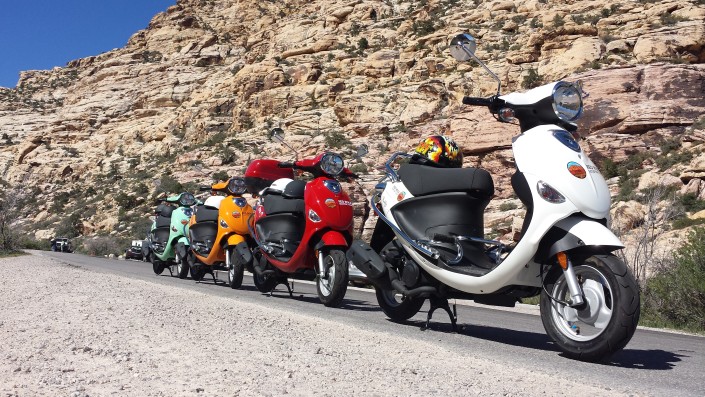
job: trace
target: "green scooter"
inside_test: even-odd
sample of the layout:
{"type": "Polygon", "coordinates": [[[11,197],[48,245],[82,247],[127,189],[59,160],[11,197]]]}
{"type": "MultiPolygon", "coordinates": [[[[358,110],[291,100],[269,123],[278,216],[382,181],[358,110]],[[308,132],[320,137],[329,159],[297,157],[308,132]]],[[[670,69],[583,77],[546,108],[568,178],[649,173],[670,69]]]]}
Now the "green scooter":
{"type": "Polygon", "coordinates": [[[152,263],[155,274],[160,275],[167,267],[173,277],[176,274],[181,279],[187,278],[189,271],[189,267],[186,257],[190,251],[188,236],[189,220],[193,213],[192,206],[196,205],[197,201],[193,194],[186,192],[177,195],[168,197],[164,199],[159,199],[155,212],[155,220],[150,231],[151,247],[150,259],[152,263]]]}

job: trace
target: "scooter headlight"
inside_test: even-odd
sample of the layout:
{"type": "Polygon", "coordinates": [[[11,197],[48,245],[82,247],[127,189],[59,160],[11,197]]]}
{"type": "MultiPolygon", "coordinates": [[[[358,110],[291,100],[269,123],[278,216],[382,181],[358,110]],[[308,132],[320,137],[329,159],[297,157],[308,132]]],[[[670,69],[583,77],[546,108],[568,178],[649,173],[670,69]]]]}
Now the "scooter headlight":
{"type": "Polygon", "coordinates": [[[344,167],[344,162],[341,156],[335,153],[329,153],[325,153],[321,159],[320,166],[321,170],[325,173],[331,176],[337,176],[343,171],[344,167]]]}
{"type": "Polygon", "coordinates": [[[187,193],[182,193],[178,200],[179,204],[183,206],[188,207],[192,206],[196,204],[196,200],[193,194],[186,192],[187,193]]]}
{"type": "Polygon", "coordinates": [[[239,195],[243,194],[246,190],[246,185],[244,179],[239,177],[234,177],[236,178],[231,178],[228,183],[227,188],[230,193],[234,195],[239,195]]]}
{"type": "Polygon", "coordinates": [[[578,84],[562,82],[558,82],[554,87],[553,92],[553,109],[557,117],[562,120],[568,122],[576,121],[581,115],[583,110],[582,95],[582,91],[578,84]]]}

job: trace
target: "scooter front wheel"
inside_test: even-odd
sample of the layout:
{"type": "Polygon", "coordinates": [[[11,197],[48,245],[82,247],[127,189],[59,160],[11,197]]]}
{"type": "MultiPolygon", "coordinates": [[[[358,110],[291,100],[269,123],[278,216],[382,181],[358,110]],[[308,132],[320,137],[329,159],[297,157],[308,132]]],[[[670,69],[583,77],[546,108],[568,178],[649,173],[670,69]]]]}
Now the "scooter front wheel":
{"type": "Polygon", "coordinates": [[[243,279],[244,271],[244,264],[240,260],[240,255],[237,255],[234,248],[233,248],[226,254],[230,256],[230,266],[228,270],[228,285],[233,289],[237,289],[241,287],[243,279]]]}
{"type": "Polygon", "coordinates": [[[342,302],[346,293],[349,276],[347,263],[345,255],[342,250],[334,249],[322,251],[318,255],[324,255],[323,264],[328,270],[326,278],[318,277],[316,283],[319,300],[327,307],[338,307],[342,302]]]}
{"type": "Polygon", "coordinates": [[[541,294],[540,304],[542,321],[547,334],[552,338],[567,356],[584,361],[598,361],[623,348],[634,334],[640,315],[640,303],[639,292],[635,279],[625,264],[614,255],[597,255],[588,258],[581,263],[573,263],[573,268],[585,298],[585,304],[579,308],[572,308],[562,303],[570,300],[570,293],[563,271],[557,266],[550,271],[545,282],[545,288],[541,294]]]}
{"type": "MultiPolygon", "coordinates": [[[[177,257],[176,265],[177,273],[177,274],[180,279],[184,279],[188,276],[190,268],[189,264],[187,262],[187,255],[186,257],[177,257]]],[[[178,252],[177,255],[178,256],[178,252]]]]}
{"type": "Polygon", "coordinates": [[[392,320],[396,322],[406,321],[418,313],[425,302],[425,298],[413,298],[403,297],[394,290],[392,289],[383,289],[375,287],[376,296],[379,305],[387,316],[392,320]]]}

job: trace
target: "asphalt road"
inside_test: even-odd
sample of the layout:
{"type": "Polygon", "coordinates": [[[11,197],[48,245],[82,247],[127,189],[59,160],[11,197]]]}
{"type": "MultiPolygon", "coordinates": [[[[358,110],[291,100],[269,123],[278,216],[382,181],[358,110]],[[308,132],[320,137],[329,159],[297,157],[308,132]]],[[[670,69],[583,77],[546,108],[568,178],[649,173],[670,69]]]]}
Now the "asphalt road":
{"type": "Polygon", "coordinates": [[[404,336],[411,343],[422,341],[461,353],[468,351],[524,369],[539,368],[558,377],[576,380],[607,389],[621,389],[625,386],[641,395],[678,396],[705,396],[705,337],[639,328],[626,348],[612,357],[608,362],[599,364],[579,362],[564,357],[547,336],[538,315],[466,305],[457,305],[459,332],[453,334],[447,314],[439,310],[435,313],[429,330],[421,330],[425,322],[427,306],[416,316],[404,324],[390,322],[377,305],[374,292],[349,288],[342,308],[335,309],[327,308],[318,302],[314,285],[296,281],[292,299],[282,285],[270,296],[257,292],[250,277],[245,277],[242,289],[233,291],[222,281],[215,285],[210,277],[200,282],[171,277],[167,269],[160,277],[154,274],[150,264],[145,262],[97,258],[74,254],[41,252],[66,263],[99,272],[107,272],[130,278],[143,280],[229,298],[243,302],[264,303],[286,310],[302,312],[378,332],[404,336]]]}

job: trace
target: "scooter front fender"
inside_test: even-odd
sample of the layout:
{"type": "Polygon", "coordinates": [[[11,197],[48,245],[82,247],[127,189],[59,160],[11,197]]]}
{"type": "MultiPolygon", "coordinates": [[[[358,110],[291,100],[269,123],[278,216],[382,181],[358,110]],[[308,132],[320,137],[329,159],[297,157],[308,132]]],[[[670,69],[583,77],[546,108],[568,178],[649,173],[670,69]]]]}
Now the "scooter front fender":
{"type": "Polygon", "coordinates": [[[237,234],[231,234],[227,239],[227,246],[232,247],[233,247],[245,241],[245,240],[244,236],[237,234]]]}
{"type": "Polygon", "coordinates": [[[588,249],[593,251],[610,252],[625,247],[619,239],[613,232],[601,223],[592,219],[580,216],[571,216],[556,223],[552,229],[548,232],[541,243],[537,256],[539,260],[551,258],[559,252],[580,249],[588,249]]]}
{"type": "Polygon", "coordinates": [[[335,230],[329,230],[324,232],[321,236],[319,241],[314,247],[314,249],[319,250],[326,246],[333,246],[348,247],[348,240],[344,234],[339,231],[335,230]]]}

